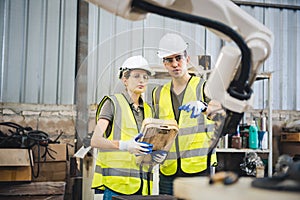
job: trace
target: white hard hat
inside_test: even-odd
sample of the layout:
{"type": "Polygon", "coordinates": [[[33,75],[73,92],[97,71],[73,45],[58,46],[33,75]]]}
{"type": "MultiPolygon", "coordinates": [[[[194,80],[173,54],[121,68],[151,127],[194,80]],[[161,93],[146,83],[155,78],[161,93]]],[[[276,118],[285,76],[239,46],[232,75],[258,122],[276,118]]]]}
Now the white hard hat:
{"type": "Polygon", "coordinates": [[[122,76],[122,72],[126,70],[137,69],[141,69],[147,71],[148,74],[150,75],[154,75],[154,73],[150,68],[148,62],[143,56],[139,55],[138,56],[134,56],[130,57],[129,58],[125,60],[120,69],[120,79],[122,76]]]}
{"type": "Polygon", "coordinates": [[[170,56],[174,54],[180,53],[187,49],[188,45],[183,39],[182,37],[177,34],[173,33],[166,33],[161,39],[159,43],[159,49],[157,53],[158,55],[158,57],[162,58],[170,56]]]}

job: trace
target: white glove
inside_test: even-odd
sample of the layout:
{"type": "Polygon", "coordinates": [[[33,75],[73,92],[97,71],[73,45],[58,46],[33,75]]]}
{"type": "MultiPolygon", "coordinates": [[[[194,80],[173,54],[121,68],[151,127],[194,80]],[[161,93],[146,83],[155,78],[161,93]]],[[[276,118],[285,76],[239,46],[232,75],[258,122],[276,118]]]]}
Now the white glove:
{"type": "Polygon", "coordinates": [[[167,156],[167,152],[162,150],[156,150],[158,151],[154,151],[150,154],[152,155],[152,160],[159,164],[160,164],[165,160],[167,156]]]}
{"type": "Polygon", "coordinates": [[[195,118],[199,116],[200,116],[201,113],[206,111],[208,105],[207,104],[207,103],[200,101],[193,101],[191,102],[190,102],[186,104],[179,107],[179,110],[183,110],[187,112],[193,111],[192,112],[192,114],[191,112],[190,118],[195,118]]]}
{"type": "Polygon", "coordinates": [[[142,136],[143,134],[140,133],[131,140],[127,141],[124,141],[120,140],[119,143],[119,150],[131,152],[129,153],[134,154],[137,156],[140,155],[144,155],[148,154],[152,152],[153,145],[145,142],[137,142],[142,136]]]}

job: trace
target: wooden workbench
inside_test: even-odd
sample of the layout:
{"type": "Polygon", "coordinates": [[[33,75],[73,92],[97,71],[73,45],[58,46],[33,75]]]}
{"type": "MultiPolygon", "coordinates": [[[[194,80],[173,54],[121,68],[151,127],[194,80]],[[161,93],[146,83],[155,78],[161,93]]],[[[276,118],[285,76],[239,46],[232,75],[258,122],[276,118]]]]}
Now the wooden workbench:
{"type": "Polygon", "coordinates": [[[255,179],[248,177],[241,177],[236,184],[228,185],[224,185],[220,183],[209,185],[209,177],[197,177],[193,178],[179,178],[175,180],[174,185],[174,196],[179,199],[190,200],[208,199],[231,200],[265,200],[269,199],[276,200],[281,200],[285,199],[292,200],[300,200],[300,192],[293,192],[281,191],[269,190],[252,187],[251,182],[255,179]]]}

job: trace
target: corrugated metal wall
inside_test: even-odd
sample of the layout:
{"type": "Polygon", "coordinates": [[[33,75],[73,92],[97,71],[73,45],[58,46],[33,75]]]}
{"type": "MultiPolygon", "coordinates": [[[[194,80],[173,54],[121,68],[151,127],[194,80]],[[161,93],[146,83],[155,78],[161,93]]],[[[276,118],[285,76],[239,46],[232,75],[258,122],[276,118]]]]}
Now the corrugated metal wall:
{"type": "Polygon", "coordinates": [[[0,93],[0,102],[61,104],[73,104],[74,94],[74,85],[76,49],[77,0],[49,0],[45,1],[37,0],[0,0],[0,12],[1,64],[0,68],[1,72],[0,93]]]}
{"type": "MultiPolygon", "coordinates": [[[[300,1],[285,0],[278,1],[271,0],[267,1],[255,1],[257,2],[276,3],[279,5],[291,5],[285,9],[244,6],[240,6],[257,19],[265,24],[274,34],[275,40],[272,54],[264,64],[263,69],[265,71],[273,72],[273,108],[276,110],[300,110],[300,82],[298,78],[300,74],[300,60],[298,55],[300,52],[300,9],[299,11],[300,1]]],[[[257,87],[254,88],[257,99],[255,103],[257,108],[261,108],[262,107],[261,103],[267,95],[267,83],[262,88],[260,82],[257,87]]]]}
{"type": "MultiPolygon", "coordinates": [[[[74,104],[76,47],[76,30],[77,0],[49,0],[45,1],[35,0],[20,1],[16,0],[1,0],[0,5],[0,35],[1,41],[0,58],[1,62],[0,67],[0,102],[35,103],[66,104],[74,104]]],[[[118,68],[127,57],[136,54],[143,54],[153,66],[161,64],[156,55],[156,50],[160,36],[169,31],[181,33],[190,44],[189,51],[194,65],[197,65],[196,56],[206,54],[211,56],[213,66],[223,42],[213,34],[199,26],[151,14],[143,21],[132,22],[113,15],[93,5],[89,5],[89,55],[81,65],[81,70],[88,66],[88,103],[97,103],[103,95],[118,91],[122,87],[117,77],[118,68]]],[[[275,36],[275,45],[271,56],[263,66],[263,70],[273,72],[273,108],[277,110],[300,110],[300,93],[299,68],[300,62],[298,54],[300,53],[300,1],[257,0],[256,2],[298,6],[298,10],[287,8],[267,8],[258,6],[240,5],[243,9],[263,23],[273,31],[275,36]]],[[[254,84],[255,100],[255,108],[267,108],[267,81],[260,81],[254,84]]],[[[155,85],[164,81],[156,80],[150,84],[155,85]]]]}

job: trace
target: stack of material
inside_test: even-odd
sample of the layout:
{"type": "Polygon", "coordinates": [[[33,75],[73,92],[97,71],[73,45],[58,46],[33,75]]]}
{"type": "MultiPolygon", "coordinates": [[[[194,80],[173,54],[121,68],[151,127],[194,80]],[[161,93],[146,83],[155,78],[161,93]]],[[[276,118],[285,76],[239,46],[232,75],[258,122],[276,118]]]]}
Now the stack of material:
{"type": "Polygon", "coordinates": [[[14,183],[8,184],[0,183],[0,199],[11,200],[15,200],[19,199],[26,200],[33,200],[33,199],[37,200],[39,199],[64,200],[66,183],[64,182],[30,182],[32,183],[22,184],[14,183]]]}
{"type": "Polygon", "coordinates": [[[291,156],[300,156],[300,120],[298,120],[287,124],[286,126],[282,128],[281,139],[281,154],[287,154],[291,156]]]}
{"type": "Polygon", "coordinates": [[[68,165],[68,160],[67,162],[68,155],[67,148],[66,144],[50,144],[46,147],[42,146],[33,146],[34,168],[33,181],[66,181],[67,177],[68,165]]]}
{"type": "Polygon", "coordinates": [[[32,153],[26,149],[14,149],[0,148],[0,182],[4,182],[23,181],[31,181],[32,179],[32,173],[29,153],[32,153]]]}
{"type": "Polygon", "coordinates": [[[34,146],[32,150],[17,148],[19,149],[9,148],[0,148],[0,182],[25,181],[66,181],[68,169],[67,153],[67,149],[66,144],[49,144],[47,147],[43,146],[34,146]]]}

